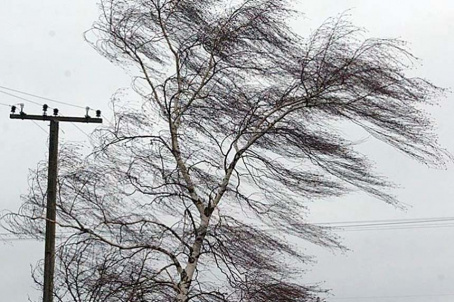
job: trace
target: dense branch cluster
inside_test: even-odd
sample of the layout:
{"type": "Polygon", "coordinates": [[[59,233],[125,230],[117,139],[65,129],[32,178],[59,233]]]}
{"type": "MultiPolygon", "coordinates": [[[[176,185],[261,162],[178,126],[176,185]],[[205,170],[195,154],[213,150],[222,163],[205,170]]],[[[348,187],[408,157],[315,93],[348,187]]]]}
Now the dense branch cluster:
{"type": "MultiPolygon", "coordinates": [[[[329,20],[307,38],[298,37],[283,21],[293,13],[285,0],[202,1],[174,0],[102,0],[100,6],[102,15],[88,34],[89,40],[98,52],[113,62],[125,67],[134,75],[133,88],[144,99],[139,111],[121,105],[121,96],[114,97],[115,124],[97,131],[95,152],[83,161],[72,147],[61,151],[57,224],[66,235],[62,240],[58,254],[57,296],[60,301],[306,301],[315,301],[321,290],[316,286],[307,286],[291,281],[301,277],[301,264],[308,260],[297,247],[291,245],[286,236],[295,236],[325,247],[342,248],[325,228],[304,223],[306,200],[342,195],[356,188],[392,204],[398,204],[386,191],[392,184],[375,174],[370,163],[338,129],[346,123],[356,124],[378,139],[422,162],[434,165],[442,165],[446,155],[437,145],[421,105],[433,102],[443,91],[424,79],[406,77],[405,72],[415,61],[402,41],[390,39],[362,39],[363,31],[353,26],[343,17],[329,20]]],[[[43,224],[45,173],[39,168],[20,213],[7,216],[11,230],[39,235],[43,224]]]]}

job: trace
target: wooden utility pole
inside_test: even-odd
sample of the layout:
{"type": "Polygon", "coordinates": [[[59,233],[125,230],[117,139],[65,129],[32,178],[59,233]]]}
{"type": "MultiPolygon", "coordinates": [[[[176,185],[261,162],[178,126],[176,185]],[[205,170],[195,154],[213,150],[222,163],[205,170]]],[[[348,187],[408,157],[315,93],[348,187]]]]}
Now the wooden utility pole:
{"type": "Polygon", "coordinates": [[[28,115],[23,112],[23,105],[21,105],[20,113],[16,114],[16,107],[12,105],[10,117],[12,119],[31,120],[50,121],[49,155],[48,164],[48,175],[47,198],[46,221],[45,246],[44,278],[43,295],[43,302],[53,302],[53,298],[55,257],[56,215],[57,178],[58,174],[58,142],[59,122],[72,122],[95,123],[102,123],[101,113],[98,109],[96,112],[96,118],[93,118],[88,115],[89,108],[88,107],[85,117],[76,117],[58,116],[58,109],[53,109],[53,116],[47,115],[48,106],[43,104],[43,115],[28,115]]]}

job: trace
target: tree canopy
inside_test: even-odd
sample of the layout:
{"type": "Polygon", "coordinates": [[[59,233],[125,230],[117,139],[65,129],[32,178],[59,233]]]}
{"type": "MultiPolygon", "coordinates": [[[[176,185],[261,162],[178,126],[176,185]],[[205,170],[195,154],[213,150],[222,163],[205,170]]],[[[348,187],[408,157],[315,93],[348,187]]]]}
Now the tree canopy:
{"type": "MultiPolygon", "coordinates": [[[[57,223],[66,236],[60,242],[56,285],[58,301],[308,301],[315,301],[322,288],[300,284],[302,264],[309,260],[300,248],[291,244],[287,236],[295,236],[325,247],[342,248],[328,229],[305,222],[307,201],[342,195],[358,189],[394,205],[399,202],[388,192],[393,183],[376,174],[368,158],[355,149],[356,143],[342,133],[340,125],[353,124],[362,128],[374,138],[390,145],[418,161],[434,166],[442,166],[449,155],[437,145],[431,122],[424,112],[424,105],[434,103],[445,91],[426,80],[407,76],[407,71],[417,62],[401,40],[364,38],[365,32],[351,24],[345,16],[329,19],[308,37],[299,37],[285,21],[294,14],[290,2],[282,0],[203,1],[173,0],[101,0],[101,16],[87,35],[89,43],[103,56],[126,69],[133,77],[133,88],[143,99],[140,108],[129,107],[120,93],[113,97],[114,123],[95,132],[95,151],[84,159],[72,148],[61,150],[57,223]]],[[[10,230],[39,237],[42,231],[46,175],[38,168],[20,212],[7,217],[10,230]]]]}

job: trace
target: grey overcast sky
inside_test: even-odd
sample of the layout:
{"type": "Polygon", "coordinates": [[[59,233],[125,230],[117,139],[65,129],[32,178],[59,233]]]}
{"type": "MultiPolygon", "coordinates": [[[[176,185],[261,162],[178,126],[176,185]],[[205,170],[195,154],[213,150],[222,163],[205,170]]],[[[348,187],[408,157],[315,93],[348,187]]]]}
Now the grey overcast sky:
{"type": "MultiPolygon", "coordinates": [[[[97,17],[97,8],[94,1],[88,0],[71,1],[67,0],[0,0],[0,86],[24,91],[78,105],[101,109],[109,117],[108,104],[111,96],[117,89],[129,86],[129,76],[97,54],[83,39],[83,34],[97,17]]],[[[322,286],[332,289],[332,295],[326,301],[383,301],[446,302],[454,300],[454,226],[438,223],[434,226],[400,229],[395,226],[390,230],[347,230],[337,232],[351,251],[343,254],[325,250],[300,242],[317,259],[317,263],[310,267],[302,281],[306,283],[324,282],[322,286]]],[[[367,36],[400,38],[406,40],[415,55],[422,59],[422,65],[411,73],[426,78],[443,87],[454,87],[454,51],[454,1],[444,0],[362,0],[302,0],[296,5],[306,16],[292,23],[303,35],[314,29],[330,16],[335,16],[349,9],[350,18],[353,23],[368,30],[367,36]]],[[[308,219],[315,222],[325,222],[454,217],[454,204],[451,200],[454,192],[454,165],[450,165],[447,170],[433,170],[412,161],[383,144],[367,140],[361,149],[375,161],[379,172],[402,186],[394,192],[408,208],[402,211],[362,194],[354,194],[344,198],[316,202],[310,205],[311,212],[308,219]]],[[[29,121],[8,120],[8,105],[23,102],[1,92],[12,92],[0,87],[0,193],[0,209],[16,210],[20,205],[20,195],[26,193],[28,169],[35,167],[38,161],[45,159],[47,136],[47,123],[35,124],[29,121]]],[[[30,265],[35,264],[43,256],[43,242],[13,241],[0,242],[0,300],[7,302],[26,301],[28,297],[39,297],[30,276],[30,265]]],[[[443,146],[454,154],[453,125],[451,117],[454,110],[453,95],[448,95],[437,107],[427,108],[437,125],[436,131],[443,146]]],[[[61,140],[88,141],[85,135],[94,129],[92,125],[80,125],[80,130],[70,124],[62,126],[61,140]]],[[[84,109],[49,103],[66,115],[84,115],[84,109]]],[[[40,107],[24,101],[26,112],[40,112],[40,107]]]]}

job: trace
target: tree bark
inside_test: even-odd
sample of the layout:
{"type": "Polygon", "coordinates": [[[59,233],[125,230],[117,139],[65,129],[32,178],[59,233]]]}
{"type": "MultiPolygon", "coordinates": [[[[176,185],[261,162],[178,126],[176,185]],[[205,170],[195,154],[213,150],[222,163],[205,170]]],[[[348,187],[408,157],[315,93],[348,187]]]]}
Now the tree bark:
{"type": "Polygon", "coordinates": [[[197,230],[197,234],[188,258],[188,262],[186,266],[182,272],[180,276],[180,281],[178,285],[179,292],[177,296],[177,302],[185,302],[189,301],[189,292],[192,280],[197,266],[201,251],[204,239],[206,235],[212,211],[207,207],[207,211],[201,215],[201,224],[197,230]]]}

